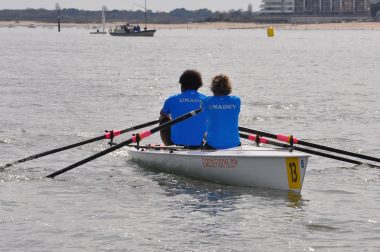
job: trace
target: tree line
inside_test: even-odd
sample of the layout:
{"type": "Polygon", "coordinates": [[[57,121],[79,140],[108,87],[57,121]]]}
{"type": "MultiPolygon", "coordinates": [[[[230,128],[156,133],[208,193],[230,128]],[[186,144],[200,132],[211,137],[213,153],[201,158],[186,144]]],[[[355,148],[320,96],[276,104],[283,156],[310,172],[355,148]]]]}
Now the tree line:
{"type": "MultiPolygon", "coordinates": [[[[188,10],[183,8],[175,9],[169,12],[154,12],[150,10],[147,10],[147,22],[152,23],[176,23],[199,22],[228,21],[238,21],[242,22],[247,21],[251,21],[253,14],[252,9],[252,5],[249,5],[247,10],[233,10],[222,12],[218,11],[214,12],[208,9],[188,10]]],[[[29,9],[17,10],[5,9],[0,11],[0,21],[27,21],[50,22],[56,22],[58,15],[57,10],[37,9],[29,9]]],[[[101,19],[101,10],[97,11],[81,10],[72,8],[60,9],[60,18],[62,23],[98,23],[101,19]]],[[[135,11],[123,10],[107,10],[105,13],[107,22],[118,22],[141,23],[145,21],[145,12],[140,10],[135,11]]]]}
{"type": "MultiPolygon", "coordinates": [[[[214,12],[208,9],[189,10],[182,8],[175,9],[169,12],[154,12],[150,10],[147,10],[147,23],[165,23],[169,24],[195,22],[217,22],[221,21],[228,22],[249,22],[256,21],[257,15],[263,15],[253,11],[251,3],[249,4],[246,10],[241,9],[225,11],[216,11],[214,12]]],[[[0,11],[0,21],[24,21],[53,22],[57,22],[58,10],[36,9],[28,9],[18,10],[4,9],[0,11]]],[[[60,9],[60,17],[62,23],[99,23],[101,19],[101,10],[97,11],[81,10],[72,8],[60,9]]],[[[145,20],[145,13],[140,10],[135,11],[125,10],[107,10],[105,13],[107,22],[143,23],[145,20]]],[[[380,12],[380,3],[374,3],[370,5],[370,11],[372,16],[375,17],[378,12],[380,12]]]]}

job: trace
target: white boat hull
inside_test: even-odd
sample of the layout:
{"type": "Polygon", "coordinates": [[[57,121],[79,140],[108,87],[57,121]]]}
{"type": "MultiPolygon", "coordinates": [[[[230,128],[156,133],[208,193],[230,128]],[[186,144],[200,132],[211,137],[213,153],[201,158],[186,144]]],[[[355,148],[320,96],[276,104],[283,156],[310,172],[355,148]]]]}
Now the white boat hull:
{"type": "Polygon", "coordinates": [[[128,147],[128,151],[130,158],[146,167],[152,168],[157,170],[211,181],[228,185],[241,186],[258,187],[292,191],[300,193],[302,188],[308,159],[309,155],[298,152],[290,152],[286,150],[273,149],[261,147],[249,146],[243,146],[226,150],[209,151],[195,150],[177,150],[173,151],[167,150],[143,149],[138,150],[133,147],[128,147]]]}

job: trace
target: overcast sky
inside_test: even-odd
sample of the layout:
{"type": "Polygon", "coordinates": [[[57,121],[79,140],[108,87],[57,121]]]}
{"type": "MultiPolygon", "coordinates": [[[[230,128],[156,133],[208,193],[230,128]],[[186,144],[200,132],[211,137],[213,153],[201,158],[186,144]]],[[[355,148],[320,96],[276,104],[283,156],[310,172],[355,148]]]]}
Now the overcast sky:
{"type": "MultiPolygon", "coordinates": [[[[14,9],[37,8],[54,9],[56,2],[60,4],[61,8],[73,8],[91,10],[99,10],[104,4],[110,10],[114,9],[127,10],[136,10],[142,8],[138,6],[144,6],[144,0],[0,0],[0,9],[14,9]]],[[[227,11],[231,9],[241,9],[246,10],[249,3],[251,3],[254,11],[258,11],[261,0],[147,0],[147,8],[156,11],[163,11],[167,12],[177,8],[185,8],[189,10],[193,10],[205,8],[215,11],[219,10],[222,11],[227,11]]]]}

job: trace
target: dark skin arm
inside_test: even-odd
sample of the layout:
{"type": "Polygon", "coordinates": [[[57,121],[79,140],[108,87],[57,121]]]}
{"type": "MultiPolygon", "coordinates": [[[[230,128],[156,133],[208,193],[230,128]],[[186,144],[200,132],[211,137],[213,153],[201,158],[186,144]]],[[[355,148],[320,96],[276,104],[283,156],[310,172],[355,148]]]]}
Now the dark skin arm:
{"type": "MultiPolygon", "coordinates": [[[[164,144],[164,145],[169,146],[167,145],[172,145],[174,144],[171,139],[171,126],[160,131],[160,133],[161,139],[164,144]]],[[[170,116],[165,114],[161,111],[159,121],[160,119],[160,125],[171,120],[171,118],[170,116]]]]}

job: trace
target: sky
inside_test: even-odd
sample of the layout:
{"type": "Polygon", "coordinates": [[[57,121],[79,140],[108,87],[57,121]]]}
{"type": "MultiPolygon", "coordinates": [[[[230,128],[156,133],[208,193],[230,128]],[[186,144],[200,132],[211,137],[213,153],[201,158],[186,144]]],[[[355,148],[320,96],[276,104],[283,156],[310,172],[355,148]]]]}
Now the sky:
{"type": "MultiPolygon", "coordinates": [[[[34,8],[55,9],[56,2],[63,8],[72,8],[90,10],[100,10],[104,4],[110,10],[114,9],[125,10],[137,10],[144,6],[144,0],[0,0],[0,9],[17,9],[34,8]]],[[[215,11],[227,11],[231,9],[241,9],[246,10],[250,2],[251,3],[254,11],[258,11],[262,0],[147,0],[147,9],[153,10],[154,12],[161,11],[167,12],[177,8],[184,8],[190,10],[195,10],[205,8],[215,11]]]]}

